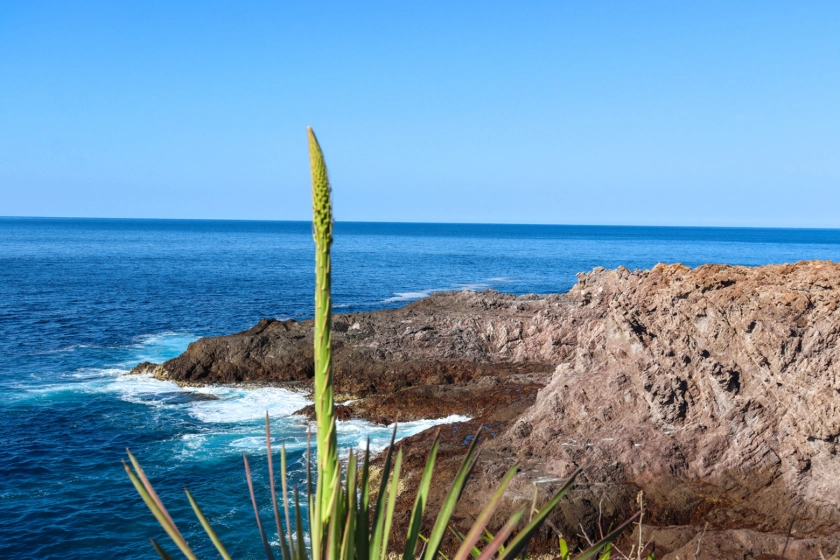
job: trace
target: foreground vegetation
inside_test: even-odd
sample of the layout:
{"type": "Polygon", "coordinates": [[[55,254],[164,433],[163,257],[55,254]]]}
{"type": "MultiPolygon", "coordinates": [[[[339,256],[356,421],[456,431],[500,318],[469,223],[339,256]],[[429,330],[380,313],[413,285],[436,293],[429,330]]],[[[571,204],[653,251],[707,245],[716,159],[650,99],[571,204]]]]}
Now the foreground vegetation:
{"type": "MultiPolygon", "coordinates": [[[[383,472],[377,489],[371,480],[369,447],[360,458],[351,450],[344,462],[339,461],[333,389],[331,339],[331,264],[330,253],[333,237],[331,191],[323,155],[313,131],[308,130],[313,197],[313,230],[316,246],[316,280],[314,333],[314,395],[316,418],[316,470],[314,481],[311,471],[311,446],[307,452],[306,467],[307,475],[303,492],[309,524],[304,524],[300,488],[295,487],[290,498],[284,445],[280,451],[280,493],[276,489],[269,419],[266,415],[266,437],[271,496],[281,560],[385,560],[392,551],[389,546],[403,457],[402,451],[394,446],[395,429],[385,454],[383,472]]],[[[432,445],[420,481],[405,538],[402,560],[434,560],[438,557],[448,560],[510,560],[526,554],[528,545],[572,485],[580,471],[573,473],[560,490],[525,520],[526,507],[514,512],[495,534],[488,532],[488,525],[518,469],[516,464],[503,477],[497,489],[465,535],[450,527],[450,520],[478,459],[480,451],[480,431],[473,439],[428,535],[420,534],[440,441],[437,437],[432,445]],[[451,557],[444,556],[441,548],[448,529],[459,539],[461,545],[451,557]]],[[[198,559],[161,501],[135,457],[128,451],[129,463],[123,463],[129,477],[143,500],[176,547],[189,559],[198,559]]],[[[594,558],[605,560],[616,557],[611,543],[640,515],[637,514],[574,557],[579,560],[594,558]]],[[[268,560],[274,560],[274,553],[259,514],[247,456],[243,456],[247,482],[262,544],[268,560]]],[[[186,491],[187,498],[199,521],[221,557],[228,560],[231,556],[190,493],[186,491]]],[[[560,538],[558,556],[564,560],[572,558],[565,541],[560,538]]],[[[163,560],[172,556],[153,538],[152,545],[163,560]]],[[[635,558],[640,556],[644,547],[640,546],[635,558]]]]}

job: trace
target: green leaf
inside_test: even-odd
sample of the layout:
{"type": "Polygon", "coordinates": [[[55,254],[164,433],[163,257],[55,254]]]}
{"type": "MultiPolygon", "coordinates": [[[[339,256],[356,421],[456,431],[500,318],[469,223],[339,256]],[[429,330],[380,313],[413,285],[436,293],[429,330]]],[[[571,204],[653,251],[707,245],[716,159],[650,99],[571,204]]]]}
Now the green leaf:
{"type": "Polygon", "coordinates": [[[281,549],[284,555],[289,552],[289,560],[292,560],[294,555],[292,551],[293,547],[291,532],[292,530],[289,501],[287,463],[285,443],[281,444],[281,485],[286,523],[286,530],[288,534],[288,546],[281,534],[281,549]]]}
{"type": "Polygon", "coordinates": [[[547,517],[560,501],[572,485],[577,476],[581,471],[580,467],[571,475],[566,483],[557,494],[551,498],[547,504],[542,508],[525,528],[517,534],[517,535],[507,547],[504,553],[499,560],[512,560],[521,552],[525,551],[530,541],[537,532],[547,517]]]}
{"type": "Polygon", "coordinates": [[[623,531],[627,529],[640,514],[640,512],[637,512],[618,527],[609,533],[603,538],[588,549],[577,556],[576,556],[574,560],[588,560],[595,557],[601,550],[612,543],[623,531]]]}
{"type": "Polygon", "coordinates": [[[245,466],[246,477],[257,524],[266,555],[268,560],[275,560],[265,533],[259,514],[259,512],[255,497],[250,469],[247,457],[243,453],[243,458],[245,466]]]}
{"type": "Polygon", "coordinates": [[[524,513],[525,506],[513,514],[491,541],[484,548],[478,560],[489,560],[499,551],[503,549],[503,544],[510,535],[524,513]]]}
{"type": "Polygon", "coordinates": [[[439,431],[435,438],[431,449],[428,456],[417,492],[410,522],[403,556],[403,560],[414,560],[414,555],[424,513],[432,477],[440,441],[439,431]]]}
{"type": "Polygon", "coordinates": [[[365,450],[362,469],[360,485],[360,494],[357,512],[356,527],[356,558],[360,560],[364,560],[369,558],[369,534],[370,528],[369,524],[370,490],[369,486],[370,440],[368,438],[365,450]]]}
{"type": "Polygon", "coordinates": [[[347,491],[346,494],[347,501],[345,509],[346,511],[346,522],[342,542],[342,550],[340,556],[340,560],[354,560],[355,556],[355,526],[357,522],[358,513],[356,499],[357,501],[357,468],[356,459],[352,449],[348,453],[346,484],[347,491]]]}
{"type": "Polygon", "coordinates": [[[473,524],[452,560],[467,560],[472,548],[478,541],[501,501],[503,495],[519,468],[518,462],[507,472],[493,496],[473,524]]]}
{"type": "Polygon", "coordinates": [[[162,560],[172,560],[171,556],[158,544],[154,538],[151,538],[151,544],[162,560]]]}
{"type": "MultiPolygon", "coordinates": [[[[450,525],[449,529],[458,540],[459,542],[463,543],[465,540],[465,535],[460,532],[456,529],[450,525]]],[[[470,553],[473,558],[477,558],[480,554],[480,549],[476,546],[472,546],[470,553]]],[[[480,534],[480,539],[482,536],[480,534]]]]}
{"type": "Polygon", "coordinates": [[[599,560],[609,560],[612,555],[612,547],[611,543],[609,543],[604,547],[602,555],[599,558],[599,560]]]}
{"type": "Polygon", "coordinates": [[[467,481],[475,465],[475,460],[477,456],[477,446],[480,436],[481,426],[473,439],[466,456],[449,492],[446,497],[439,513],[435,524],[429,536],[429,541],[424,556],[424,560],[433,560],[441,545],[446,528],[463,491],[467,481]]]}
{"type": "Polygon", "coordinates": [[[295,518],[297,541],[296,551],[298,560],[307,560],[301,510],[299,503],[299,494],[298,489],[296,486],[294,491],[295,503],[295,518]]]}
{"type": "Polygon", "coordinates": [[[198,505],[189,491],[185,489],[185,492],[192,508],[205,531],[224,560],[231,560],[231,558],[218,536],[211,526],[198,505]]]}
{"type": "MultiPolygon", "coordinates": [[[[328,537],[326,551],[326,560],[338,560],[341,544],[341,538],[340,534],[342,525],[339,512],[340,508],[340,492],[337,491],[332,493],[332,502],[330,503],[329,514],[328,537]]],[[[333,487],[337,489],[340,481],[340,472],[337,468],[333,482],[333,487]]]]}
{"type": "Polygon", "coordinates": [[[398,490],[403,455],[402,448],[397,452],[392,478],[391,487],[389,493],[388,502],[384,525],[383,542],[380,552],[380,560],[384,560],[387,556],[388,546],[393,517],[398,490]]]}
{"type": "MultiPolygon", "coordinates": [[[[444,560],[449,560],[449,558],[446,554],[439,550],[438,551],[438,556],[439,556],[444,560]]],[[[428,544],[429,540],[428,538],[421,534],[417,535],[421,541],[422,540],[424,543],[428,544]]]]}
{"type": "Polygon", "coordinates": [[[132,483],[140,495],[144,502],[158,521],[161,526],[185,556],[191,560],[198,560],[171,519],[157,496],[139,464],[131,453],[128,452],[130,460],[138,471],[136,475],[127,464],[123,460],[123,465],[132,483]]]}
{"type": "Polygon", "coordinates": [[[559,540],[559,545],[561,560],[570,560],[570,556],[567,542],[561,537],[559,540]]]}
{"type": "Polygon", "coordinates": [[[387,494],[387,485],[390,474],[394,444],[397,427],[395,423],[393,430],[390,444],[387,451],[382,473],[379,490],[373,516],[373,531],[371,538],[369,552],[369,560],[379,560],[380,552],[383,540],[384,524],[385,520],[384,515],[385,502],[387,494]]]}
{"type": "MultiPolygon", "coordinates": [[[[268,413],[266,410],[265,423],[267,451],[268,469],[273,510],[280,547],[283,560],[292,560],[284,531],[281,522],[275,485],[275,479],[273,465],[273,456],[271,444],[270,422],[268,413]]],[[[285,450],[283,446],[281,454],[281,468],[282,486],[285,491],[286,484],[285,459],[285,450]]],[[[288,520],[288,506],[286,497],[287,528],[290,526],[288,520]]]]}

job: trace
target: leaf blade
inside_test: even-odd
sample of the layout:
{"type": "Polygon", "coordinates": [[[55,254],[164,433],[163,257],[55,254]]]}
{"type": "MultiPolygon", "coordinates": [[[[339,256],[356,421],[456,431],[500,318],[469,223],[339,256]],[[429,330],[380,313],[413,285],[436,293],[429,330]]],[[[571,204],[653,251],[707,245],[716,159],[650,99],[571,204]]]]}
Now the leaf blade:
{"type": "Polygon", "coordinates": [[[505,552],[501,555],[499,560],[513,560],[518,554],[526,549],[531,539],[551,512],[557,505],[571,487],[581,470],[579,467],[572,474],[564,485],[537,514],[525,528],[519,532],[510,544],[506,547],[505,552]]]}

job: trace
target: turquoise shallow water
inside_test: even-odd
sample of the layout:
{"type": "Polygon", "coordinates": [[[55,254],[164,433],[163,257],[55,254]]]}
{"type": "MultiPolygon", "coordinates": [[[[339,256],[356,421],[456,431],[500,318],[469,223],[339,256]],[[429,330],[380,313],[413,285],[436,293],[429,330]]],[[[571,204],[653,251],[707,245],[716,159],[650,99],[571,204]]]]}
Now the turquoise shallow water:
{"type": "MultiPolygon", "coordinates": [[[[154,557],[147,538],[162,534],[129,483],[119,462],[128,446],[137,454],[188,537],[199,529],[181,491],[189,486],[237,558],[262,558],[242,466],[242,452],[251,455],[265,520],[270,520],[260,420],[267,409],[274,418],[275,442],[285,441],[291,452],[293,477],[300,481],[306,424],[289,413],[306,404],[302,396],[280,389],[247,390],[216,387],[189,390],[147,378],[122,376],[128,368],[143,360],[161,361],[179,354],[197,337],[246,329],[263,317],[308,318],[312,311],[312,242],[309,223],[279,222],[30,219],[0,218],[0,558],[154,557]]],[[[334,296],[337,312],[398,306],[436,290],[489,288],[518,293],[567,291],[575,281],[575,273],[597,267],[649,268],[658,262],[759,264],[840,258],[840,230],[805,230],[337,223],[334,253],[334,296]]],[[[356,421],[339,425],[342,446],[360,446],[369,435],[375,447],[384,445],[389,429],[356,421]]],[[[401,437],[432,425],[427,422],[402,426],[401,437]]],[[[196,548],[212,558],[208,541],[195,539],[196,548]]]]}

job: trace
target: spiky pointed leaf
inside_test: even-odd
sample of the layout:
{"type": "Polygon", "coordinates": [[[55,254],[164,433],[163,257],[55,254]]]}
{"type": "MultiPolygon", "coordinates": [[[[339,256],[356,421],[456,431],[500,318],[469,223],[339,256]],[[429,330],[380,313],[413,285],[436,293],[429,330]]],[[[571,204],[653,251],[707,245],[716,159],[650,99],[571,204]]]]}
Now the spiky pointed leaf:
{"type": "Polygon", "coordinates": [[[440,548],[444,535],[452,514],[462,494],[468,479],[475,465],[480,437],[481,426],[473,439],[462,464],[445,499],[429,537],[424,556],[424,560],[434,560],[440,548]]]}
{"type": "Polygon", "coordinates": [[[243,453],[243,458],[245,466],[246,476],[251,499],[259,532],[264,548],[265,553],[268,560],[274,560],[273,554],[262,524],[253,488],[253,484],[248,459],[243,453]]]}
{"type": "Polygon", "coordinates": [[[519,468],[518,462],[505,475],[491,499],[476,519],[453,558],[453,560],[467,560],[471,550],[478,541],[501,501],[503,495],[519,468]]]}
{"type": "Polygon", "coordinates": [[[505,552],[501,555],[499,560],[512,560],[521,552],[525,551],[530,541],[540,528],[545,520],[568,491],[581,471],[581,469],[577,469],[569,478],[560,491],[555,494],[543,507],[523,530],[519,532],[510,544],[506,547],[505,552]]]}
{"type": "Polygon", "coordinates": [[[576,556],[574,560],[588,560],[593,558],[607,546],[609,545],[625,530],[637,519],[641,512],[638,512],[605,536],[603,538],[588,549],[577,556],[576,556]]]}
{"type": "Polygon", "coordinates": [[[440,441],[439,430],[435,438],[428,456],[417,492],[410,522],[403,556],[403,560],[414,560],[414,556],[423,516],[431,483],[433,472],[440,441]]]}
{"type": "Polygon", "coordinates": [[[188,500],[200,523],[218,551],[224,560],[231,560],[231,558],[215,531],[209,523],[195,500],[189,491],[185,489],[188,500]]]}
{"type": "Polygon", "coordinates": [[[478,560],[489,560],[499,551],[503,549],[504,543],[510,535],[518,523],[526,508],[523,507],[512,515],[505,524],[488,544],[484,548],[478,560]]]}

